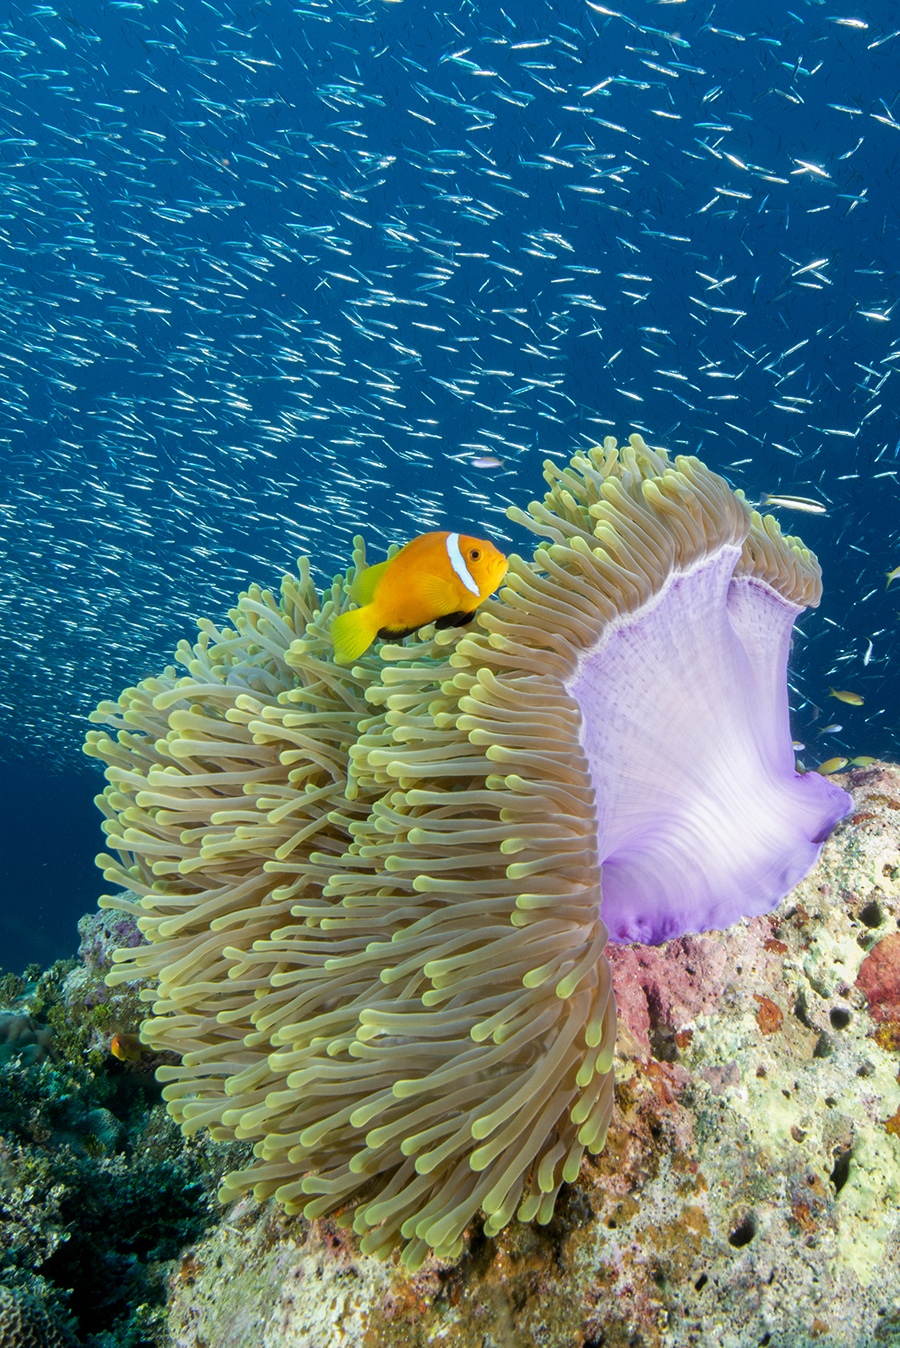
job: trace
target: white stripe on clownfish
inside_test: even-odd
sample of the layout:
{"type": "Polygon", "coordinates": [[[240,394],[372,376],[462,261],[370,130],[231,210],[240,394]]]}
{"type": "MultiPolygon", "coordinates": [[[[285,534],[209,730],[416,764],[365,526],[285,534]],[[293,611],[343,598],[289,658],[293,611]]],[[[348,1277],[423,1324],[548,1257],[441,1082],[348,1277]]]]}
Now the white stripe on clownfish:
{"type": "Polygon", "coordinates": [[[469,591],[476,595],[480,594],[479,588],[473,579],[467,567],[459,546],[459,533],[449,533],[446,540],[446,550],[453,569],[461,581],[469,591]]]}

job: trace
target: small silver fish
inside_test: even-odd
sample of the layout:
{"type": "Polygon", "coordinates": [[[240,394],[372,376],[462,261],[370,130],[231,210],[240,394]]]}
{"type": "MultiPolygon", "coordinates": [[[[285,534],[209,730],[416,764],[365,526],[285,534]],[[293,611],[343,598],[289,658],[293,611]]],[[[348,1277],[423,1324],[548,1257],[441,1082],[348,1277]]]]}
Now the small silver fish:
{"type": "Polygon", "coordinates": [[[807,498],[788,494],[772,493],[763,493],[762,504],[770,507],[791,509],[796,511],[813,514],[826,514],[826,506],[820,502],[807,498]]]}

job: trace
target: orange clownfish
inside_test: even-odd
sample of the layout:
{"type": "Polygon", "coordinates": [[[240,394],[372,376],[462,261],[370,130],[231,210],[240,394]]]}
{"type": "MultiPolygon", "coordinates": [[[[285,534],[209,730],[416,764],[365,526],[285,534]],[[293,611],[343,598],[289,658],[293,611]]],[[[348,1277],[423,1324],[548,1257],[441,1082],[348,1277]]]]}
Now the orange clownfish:
{"type": "Polygon", "coordinates": [[[506,558],[491,542],[451,532],[432,532],[413,539],[392,558],[363,570],[352,583],[349,597],[361,607],[338,616],[330,623],[336,662],[347,665],[364,653],[377,637],[399,640],[433,621],[439,628],[460,626],[471,620],[478,605],[498,588],[509,566],[506,558]]]}

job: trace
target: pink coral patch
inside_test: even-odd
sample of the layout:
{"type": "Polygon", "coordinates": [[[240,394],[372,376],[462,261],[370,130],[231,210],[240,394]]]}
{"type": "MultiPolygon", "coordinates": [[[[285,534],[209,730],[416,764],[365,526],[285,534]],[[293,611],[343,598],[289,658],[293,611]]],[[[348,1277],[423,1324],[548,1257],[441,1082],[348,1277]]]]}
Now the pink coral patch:
{"type": "Polygon", "coordinates": [[[876,944],[861,965],[857,979],[857,985],[867,998],[869,1012],[875,1021],[900,1020],[900,932],[886,937],[876,944]]]}
{"type": "Polygon", "coordinates": [[[613,982],[620,1024],[628,1028],[641,1048],[650,1053],[651,1035],[660,1025],[676,1031],[700,1014],[708,1013],[715,1008],[726,975],[728,960],[726,952],[713,940],[700,936],[686,936],[661,946],[635,945],[610,947],[607,951],[613,971],[613,982]]]}

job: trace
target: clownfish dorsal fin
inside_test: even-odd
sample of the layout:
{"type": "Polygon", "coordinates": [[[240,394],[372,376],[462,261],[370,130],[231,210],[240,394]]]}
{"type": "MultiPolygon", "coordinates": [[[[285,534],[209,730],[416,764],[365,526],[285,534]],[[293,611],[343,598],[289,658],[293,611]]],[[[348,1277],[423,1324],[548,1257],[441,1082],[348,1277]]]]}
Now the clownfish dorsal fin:
{"type": "Polygon", "coordinates": [[[370,604],[392,558],[363,569],[351,584],[349,595],[351,600],[361,606],[370,604]]]}

